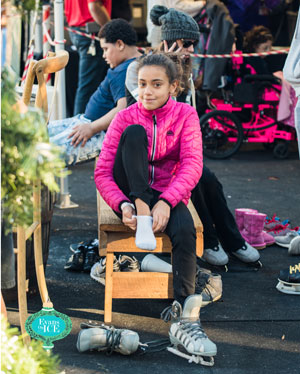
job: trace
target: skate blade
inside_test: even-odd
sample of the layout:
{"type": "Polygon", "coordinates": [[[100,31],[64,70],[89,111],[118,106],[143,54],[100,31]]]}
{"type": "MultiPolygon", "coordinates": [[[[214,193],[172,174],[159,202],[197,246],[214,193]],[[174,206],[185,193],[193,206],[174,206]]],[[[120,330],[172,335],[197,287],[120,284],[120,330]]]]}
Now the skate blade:
{"type": "Polygon", "coordinates": [[[169,352],[174,354],[180,357],[187,359],[189,363],[193,363],[200,364],[204,366],[213,366],[214,364],[214,358],[212,357],[196,355],[190,355],[180,351],[178,349],[171,347],[167,347],[167,349],[169,352]],[[205,360],[204,357],[208,359],[209,360],[205,360]]]}
{"type": "Polygon", "coordinates": [[[276,289],[281,292],[283,293],[296,295],[300,295],[300,285],[298,284],[293,283],[289,283],[279,280],[278,284],[276,285],[276,289]]]}

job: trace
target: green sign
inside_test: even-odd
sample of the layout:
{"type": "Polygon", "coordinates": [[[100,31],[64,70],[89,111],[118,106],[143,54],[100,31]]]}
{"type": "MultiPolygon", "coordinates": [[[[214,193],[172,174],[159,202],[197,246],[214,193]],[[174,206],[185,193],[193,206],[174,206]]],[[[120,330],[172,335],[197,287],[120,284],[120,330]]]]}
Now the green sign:
{"type": "Polygon", "coordinates": [[[42,310],[34,314],[27,318],[25,325],[26,330],[30,336],[34,339],[43,341],[43,348],[48,350],[54,348],[53,341],[62,339],[68,335],[71,331],[72,327],[72,323],[70,318],[66,315],[62,313],[58,312],[52,307],[43,307],[42,310]]]}

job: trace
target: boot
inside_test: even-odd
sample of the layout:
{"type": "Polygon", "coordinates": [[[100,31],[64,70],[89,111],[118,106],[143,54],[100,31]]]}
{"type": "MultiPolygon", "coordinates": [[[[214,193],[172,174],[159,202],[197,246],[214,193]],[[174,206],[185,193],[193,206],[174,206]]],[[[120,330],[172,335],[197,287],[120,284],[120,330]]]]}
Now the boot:
{"type": "MultiPolygon", "coordinates": [[[[244,217],[245,213],[258,213],[258,211],[254,209],[242,208],[238,208],[240,209],[235,209],[235,217],[238,228],[243,238],[247,241],[243,235],[244,223],[244,217]]],[[[274,237],[263,230],[262,232],[264,243],[265,241],[266,246],[274,245],[275,241],[274,237]]]]}
{"type": "Polygon", "coordinates": [[[116,329],[112,326],[107,326],[103,324],[98,327],[88,328],[84,327],[79,333],[77,341],[77,348],[79,352],[84,352],[88,350],[92,350],[105,351],[111,353],[114,351],[118,352],[124,355],[129,355],[133,353],[138,349],[139,343],[139,335],[135,332],[131,330],[123,329],[116,329]]]}
{"type": "Polygon", "coordinates": [[[242,231],[243,238],[252,246],[257,249],[264,249],[266,246],[263,236],[263,232],[264,222],[266,215],[267,214],[259,213],[251,213],[249,212],[244,214],[244,228],[242,231]]]}

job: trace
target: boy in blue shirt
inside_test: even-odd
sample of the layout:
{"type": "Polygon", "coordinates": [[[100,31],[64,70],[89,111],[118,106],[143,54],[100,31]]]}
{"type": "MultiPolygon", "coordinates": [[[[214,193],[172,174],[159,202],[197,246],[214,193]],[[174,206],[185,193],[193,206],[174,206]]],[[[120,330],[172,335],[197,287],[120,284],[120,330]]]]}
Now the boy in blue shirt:
{"type": "Polygon", "coordinates": [[[122,19],[114,19],[103,26],[100,30],[99,35],[101,48],[103,49],[103,57],[110,67],[105,78],[93,95],[91,97],[88,103],[84,114],[79,114],[73,117],[55,121],[51,121],[48,126],[48,131],[51,142],[63,147],[65,151],[65,162],[70,165],[96,157],[100,151],[104,137],[106,131],[115,114],[126,107],[125,86],[125,80],[128,65],[136,58],[140,56],[136,46],[137,36],[135,31],[131,25],[126,21],[122,19]]]}

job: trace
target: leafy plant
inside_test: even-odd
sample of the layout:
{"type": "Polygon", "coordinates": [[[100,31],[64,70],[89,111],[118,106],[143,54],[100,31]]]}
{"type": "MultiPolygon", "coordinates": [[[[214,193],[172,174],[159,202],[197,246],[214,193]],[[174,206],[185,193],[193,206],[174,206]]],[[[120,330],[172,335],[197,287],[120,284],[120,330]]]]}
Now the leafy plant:
{"type": "Polygon", "coordinates": [[[3,316],[1,318],[1,373],[10,374],[58,374],[59,360],[58,356],[52,354],[44,350],[42,346],[42,342],[38,341],[32,340],[29,346],[24,345],[21,337],[17,328],[11,328],[3,316]]]}
{"type": "Polygon", "coordinates": [[[42,112],[36,108],[24,107],[17,100],[15,92],[16,79],[8,69],[4,69],[2,73],[1,89],[2,93],[1,100],[1,120],[2,130],[1,145],[2,151],[1,158],[2,172],[1,189],[3,218],[7,221],[9,225],[15,224],[16,225],[27,226],[31,223],[33,214],[32,207],[32,200],[33,184],[39,180],[48,187],[50,191],[58,191],[59,189],[54,176],[61,176],[61,171],[65,166],[60,148],[50,143],[44,118],[42,112]]]}

